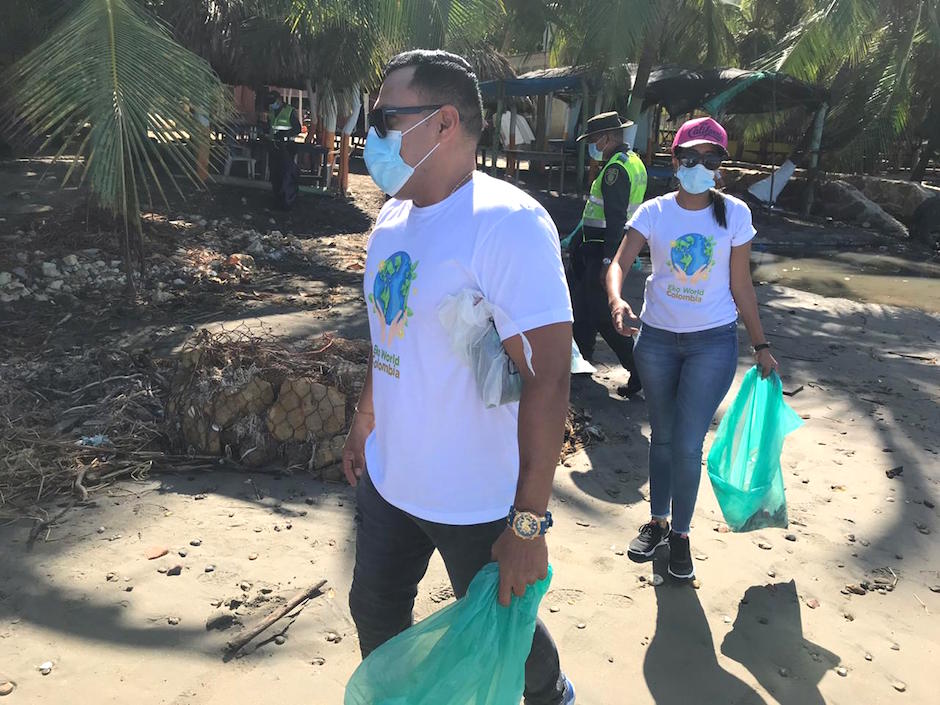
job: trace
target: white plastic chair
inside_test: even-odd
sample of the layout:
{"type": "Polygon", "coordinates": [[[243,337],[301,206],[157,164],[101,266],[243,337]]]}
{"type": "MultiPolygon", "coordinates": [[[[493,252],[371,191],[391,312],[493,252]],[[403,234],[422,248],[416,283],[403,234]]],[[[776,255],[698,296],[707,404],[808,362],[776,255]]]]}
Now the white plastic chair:
{"type": "Polygon", "coordinates": [[[255,168],[257,160],[252,157],[250,149],[246,147],[234,145],[230,145],[228,149],[228,153],[224,167],[224,174],[226,177],[230,175],[231,168],[233,164],[242,162],[247,164],[248,177],[255,180],[255,168]]]}

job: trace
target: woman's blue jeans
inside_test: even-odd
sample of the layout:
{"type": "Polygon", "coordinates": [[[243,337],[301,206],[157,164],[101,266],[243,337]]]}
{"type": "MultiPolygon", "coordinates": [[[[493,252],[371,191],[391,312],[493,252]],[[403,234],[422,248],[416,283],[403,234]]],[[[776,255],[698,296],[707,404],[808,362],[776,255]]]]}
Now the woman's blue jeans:
{"type": "Polygon", "coordinates": [[[730,387],[736,371],[738,354],[737,322],[715,328],[691,333],[674,333],[643,324],[634,347],[634,356],[645,394],[651,429],[649,460],[651,515],[664,520],[672,514],[673,531],[688,534],[699,487],[704,439],[716,411],[730,387]]]}

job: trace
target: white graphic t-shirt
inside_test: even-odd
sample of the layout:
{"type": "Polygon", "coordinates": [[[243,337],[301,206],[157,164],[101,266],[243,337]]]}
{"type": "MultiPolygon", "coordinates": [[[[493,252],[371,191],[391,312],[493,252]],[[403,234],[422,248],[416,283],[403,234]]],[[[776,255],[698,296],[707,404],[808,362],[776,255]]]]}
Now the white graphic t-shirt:
{"type": "Polygon", "coordinates": [[[748,206],[739,199],[725,194],[727,228],[721,228],[715,220],[711,207],[696,211],[684,209],[676,201],[677,193],[670,193],[642,204],[626,226],[637,230],[647,239],[651,254],[652,274],[647,278],[643,306],[640,318],[647,325],[677,333],[701,331],[734,322],[738,313],[730,290],[730,248],[748,243],[756,233],[748,206]]]}
{"type": "Polygon", "coordinates": [[[390,200],[382,208],[369,242],[365,274],[365,290],[373,348],[373,396],[376,426],[366,443],[366,464],[375,487],[389,503],[421,519],[459,526],[493,521],[506,516],[515,496],[519,463],[517,432],[518,403],[486,409],[471,371],[452,351],[449,336],[439,319],[438,310],[444,298],[468,288],[478,290],[496,307],[495,324],[502,340],[532,329],[573,319],[556,228],[546,211],[532,198],[510,184],[475,171],[471,180],[442,202],[420,209],[410,201],[390,200]]]}

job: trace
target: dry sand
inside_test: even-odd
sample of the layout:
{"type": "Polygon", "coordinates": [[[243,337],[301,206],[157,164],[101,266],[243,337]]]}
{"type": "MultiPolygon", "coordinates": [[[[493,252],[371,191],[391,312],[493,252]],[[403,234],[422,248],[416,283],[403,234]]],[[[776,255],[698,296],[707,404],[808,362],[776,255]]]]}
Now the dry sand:
{"type": "MultiPolygon", "coordinates": [[[[745,534],[719,533],[720,512],[704,477],[691,540],[701,588],[667,582],[655,589],[643,581],[655,565],[631,563],[622,552],[648,514],[646,472],[647,428],[644,402],[620,400],[613,391],[624,374],[602,365],[595,378],[574,380],[574,403],[589,408],[609,439],[571,457],[557,475],[550,549],[556,577],[542,609],[582,705],[704,704],[935,703],[935,672],[940,652],[940,595],[929,589],[940,584],[940,550],[937,534],[940,371],[937,357],[940,317],[903,309],[825,298],[784,288],[761,287],[763,319],[783,365],[786,389],[804,386],[789,402],[808,421],[786,444],[783,460],[792,527],[745,534]],[[891,575],[898,576],[894,592],[857,595],[839,592],[847,585],[891,575]],[[904,473],[890,480],[885,471],[900,466],[904,473]]],[[[0,680],[14,680],[17,689],[2,702],[42,705],[134,703],[138,705],[338,705],[359,654],[346,602],[354,556],[353,492],[307,479],[215,474],[192,477],[162,476],[112,487],[26,551],[29,524],[0,527],[0,680]],[[247,603],[235,610],[246,623],[266,612],[276,595],[288,596],[322,578],[329,579],[330,593],[309,603],[287,630],[285,643],[267,642],[240,659],[222,662],[222,647],[235,630],[206,632],[213,601],[239,597],[247,603]],[[165,546],[169,555],[148,561],[147,552],[165,546]],[[177,564],[184,566],[179,577],[157,572],[177,564]],[[43,677],[36,666],[52,660],[53,672],[43,677]]],[[[419,593],[418,617],[437,609],[448,596],[443,568],[436,559],[419,593]]],[[[742,356],[738,380],[749,362],[742,356]]]]}

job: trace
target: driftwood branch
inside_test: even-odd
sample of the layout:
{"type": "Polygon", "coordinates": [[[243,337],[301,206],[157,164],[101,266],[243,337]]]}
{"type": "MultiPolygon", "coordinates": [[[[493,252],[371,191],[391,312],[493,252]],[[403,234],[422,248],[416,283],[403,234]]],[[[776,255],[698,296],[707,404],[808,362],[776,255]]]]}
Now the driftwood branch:
{"type": "Polygon", "coordinates": [[[310,599],[319,595],[327,581],[323,579],[311,587],[301,591],[281,606],[274,610],[254,625],[243,630],[238,636],[227,643],[226,648],[229,659],[253,639],[279,620],[310,599]]]}

